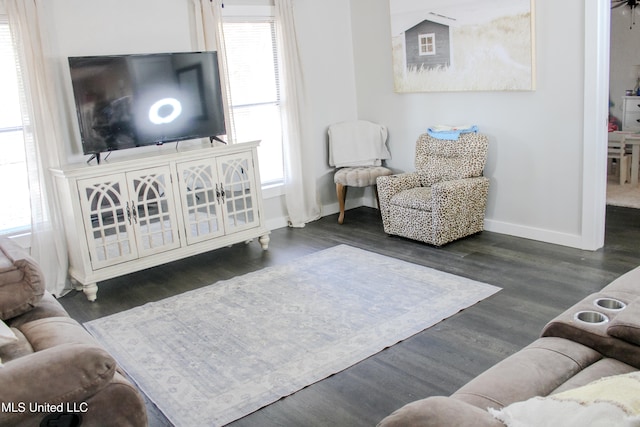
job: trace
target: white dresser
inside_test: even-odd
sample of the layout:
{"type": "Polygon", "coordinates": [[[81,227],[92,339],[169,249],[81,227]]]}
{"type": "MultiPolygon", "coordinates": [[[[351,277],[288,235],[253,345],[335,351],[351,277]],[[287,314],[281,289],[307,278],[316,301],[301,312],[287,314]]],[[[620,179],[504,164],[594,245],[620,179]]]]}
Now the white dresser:
{"type": "Polygon", "coordinates": [[[640,132],[640,96],[623,96],[623,102],[622,131],[629,131],[640,132]]]}

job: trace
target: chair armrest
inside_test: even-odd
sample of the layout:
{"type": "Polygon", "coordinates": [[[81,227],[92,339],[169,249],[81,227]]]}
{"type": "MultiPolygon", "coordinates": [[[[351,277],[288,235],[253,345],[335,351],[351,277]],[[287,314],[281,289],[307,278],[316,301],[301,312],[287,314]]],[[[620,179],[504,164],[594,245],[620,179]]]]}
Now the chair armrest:
{"type": "Polygon", "coordinates": [[[481,231],[483,227],[489,187],[489,179],[483,176],[479,177],[439,182],[432,186],[433,225],[435,230],[439,235],[434,238],[436,246],[449,242],[449,235],[462,236],[481,231]],[[475,230],[472,232],[466,231],[475,230]]]}
{"type": "Polygon", "coordinates": [[[462,179],[438,182],[432,185],[432,195],[434,202],[434,209],[445,210],[454,209],[461,206],[478,205],[486,205],[486,200],[488,195],[489,179],[483,176],[482,177],[466,178],[462,179]]]}
{"type": "Polygon", "coordinates": [[[377,427],[405,427],[409,426],[430,427],[439,427],[443,426],[458,427],[474,426],[487,427],[504,427],[504,424],[493,417],[489,412],[461,401],[454,398],[439,396],[435,396],[410,403],[399,409],[394,412],[379,423],[377,427]]]}
{"type": "Polygon", "coordinates": [[[6,405],[13,405],[13,411],[0,411],[0,425],[18,425],[22,421],[31,417],[57,411],[57,407],[45,412],[31,410],[30,404],[62,405],[65,409],[67,403],[81,403],[107,385],[114,377],[116,366],[114,359],[102,348],[85,344],[66,344],[42,350],[6,363],[0,369],[0,402],[6,405]]]}
{"type": "Polygon", "coordinates": [[[389,193],[390,197],[399,192],[408,189],[420,186],[420,180],[418,174],[414,172],[405,173],[383,176],[378,177],[377,180],[378,191],[381,192],[389,193]]]}
{"type": "Polygon", "coordinates": [[[390,226],[389,212],[390,210],[390,199],[396,194],[402,191],[420,186],[420,180],[418,174],[414,172],[377,177],[377,189],[379,206],[383,223],[384,229],[388,230],[390,226]]]}

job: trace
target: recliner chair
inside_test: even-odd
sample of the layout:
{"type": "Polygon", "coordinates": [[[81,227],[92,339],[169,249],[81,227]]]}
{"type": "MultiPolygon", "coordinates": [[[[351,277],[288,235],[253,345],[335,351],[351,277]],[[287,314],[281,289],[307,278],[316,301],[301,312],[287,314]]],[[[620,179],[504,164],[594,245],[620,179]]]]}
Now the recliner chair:
{"type": "Polygon", "coordinates": [[[476,133],[464,133],[456,140],[446,140],[434,138],[428,134],[421,134],[416,144],[415,172],[379,177],[377,181],[381,213],[385,232],[439,246],[484,230],[484,221],[489,185],[489,179],[482,175],[486,160],[488,148],[487,136],[476,133]]]}

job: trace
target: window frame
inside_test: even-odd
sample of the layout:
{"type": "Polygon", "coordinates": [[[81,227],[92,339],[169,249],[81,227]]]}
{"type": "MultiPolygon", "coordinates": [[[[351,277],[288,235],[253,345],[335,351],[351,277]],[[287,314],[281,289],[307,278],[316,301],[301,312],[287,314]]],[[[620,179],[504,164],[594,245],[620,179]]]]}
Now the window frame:
{"type": "Polygon", "coordinates": [[[436,46],[435,33],[426,33],[418,35],[418,40],[419,56],[431,56],[436,55],[436,46]],[[427,47],[425,51],[423,51],[423,47],[427,47]]]}
{"type": "MultiPolygon", "coordinates": [[[[27,200],[27,205],[25,210],[28,210],[28,221],[25,225],[20,225],[9,228],[4,228],[0,229],[0,235],[7,237],[25,236],[29,236],[32,230],[31,221],[31,211],[30,200],[27,200]]],[[[0,135],[17,132],[22,136],[25,129],[24,121],[22,119],[19,124],[13,124],[2,127],[0,124],[0,135]]],[[[0,26],[6,26],[9,36],[8,41],[12,44],[8,17],[3,7],[0,7],[0,26]]],[[[28,187],[28,174],[26,161],[26,157],[24,163],[26,184],[28,187]]],[[[24,137],[22,137],[22,149],[26,156],[26,149],[24,142],[24,137]]],[[[16,74],[19,82],[20,81],[19,68],[16,63],[16,74]]],[[[14,64],[18,60],[14,53],[14,64]]],[[[18,84],[19,97],[21,89],[19,84],[18,84]]],[[[21,105],[16,105],[19,110],[21,105]]],[[[19,162],[11,164],[18,164],[19,162]]]]}
{"type": "MultiPolygon", "coordinates": [[[[274,57],[276,77],[277,91],[276,100],[272,102],[267,102],[252,104],[244,104],[234,105],[231,98],[229,101],[229,107],[232,113],[234,109],[238,109],[261,105],[267,106],[271,105],[276,106],[279,110],[280,119],[282,116],[281,91],[280,86],[283,82],[280,78],[280,57],[277,33],[277,26],[274,6],[258,5],[254,5],[250,6],[246,5],[225,5],[222,18],[223,32],[224,33],[224,23],[261,22],[270,23],[273,27],[273,38],[275,45],[274,57]]],[[[284,180],[284,159],[282,158],[283,166],[281,178],[269,181],[261,182],[264,198],[274,197],[283,194],[284,180]]],[[[280,130],[284,133],[284,128],[280,130]]],[[[283,157],[284,157],[284,146],[283,148],[283,157]]]]}

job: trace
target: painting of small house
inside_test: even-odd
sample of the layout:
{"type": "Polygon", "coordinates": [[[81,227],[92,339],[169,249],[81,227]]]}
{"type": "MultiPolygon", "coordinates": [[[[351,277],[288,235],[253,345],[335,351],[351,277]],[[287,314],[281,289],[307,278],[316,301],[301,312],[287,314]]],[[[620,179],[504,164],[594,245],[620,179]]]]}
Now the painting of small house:
{"type": "Polygon", "coordinates": [[[535,89],[534,32],[534,0],[484,0],[480,2],[473,0],[390,0],[394,86],[395,92],[456,91],[531,90],[535,89]]]}
{"type": "Polygon", "coordinates": [[[416,69],[446,67],[451,66],[451,48],[450,27],[433,21],[423,20],[422,22],[405,31],[404,36],[406,63],[406,69],[416,69]]]}

